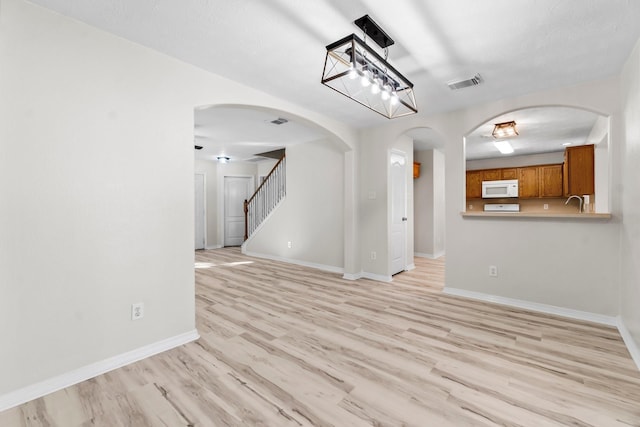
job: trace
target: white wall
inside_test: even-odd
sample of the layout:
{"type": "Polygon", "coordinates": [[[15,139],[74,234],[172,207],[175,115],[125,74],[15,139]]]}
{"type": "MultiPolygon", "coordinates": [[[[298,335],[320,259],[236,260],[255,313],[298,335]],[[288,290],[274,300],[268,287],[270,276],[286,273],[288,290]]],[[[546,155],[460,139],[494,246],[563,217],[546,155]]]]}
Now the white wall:
{"type": "Polygon", "coordinates": [[[368,275],[382,279],[386,279],[390,276],[388,242],[387,232],[389,223],[387,210],[388,180],[388,152],[400,133],[384,138],[371,138],[373,131],[369,129],[363,129],[360,134],[360,139],[366,148],[358,151],[359,178],[358,199],[359,210],[358,215],[358,233],[360,237],[360,260],[362,271],[368,275]],[[376,252],[376,260],[372,260],[370,256],[371,252],[376,252]]]}
{"type": "Polygon", "coordinates": [[[415,201],[414,206],[414,249],[417,256],[433,257],[435,252],[434,245],[434,205],[433,190],[434,186],[433,165],[434,150],[414,151],[414,161],[421,163],[421,167],[420,176],[414,180],[414,197],[415,201]]]}
{"type": "MultiPolygon", "coordinates": [[[[273,159],[265,159],[265,160],[257,163],[258,173],[258,177],[263,176],[267,176],[271,171],[275,165],[278,161],[279,160],[273,159]]],[[[256,182],[256,189],[261,183],[258,179],[256,182]]]]}
{"type": "Polygon", "coordinates": [[[249,254],[285,260],[341,271],[344,266],[344,253],[343,249],[344,235],[344,153],[329,140],[322,140],[314,142],[299,144],[286,148],[286,178],[287,194],[285,198],[272,214],[244,245],[244,251],[249,254]],[[288,248],[288,242],[292,242],[292,247],[288,248]]]}
{"type": "Polygon", "coordinates": [[[558,164],[564,162],[564,154],[563,150],[558,152],[546,153],[528,155],[508,156],[495,158],[472,160],[466,161],[466,170],[476,170],[498,168],[505,168],[547,164],[558,164]]]}
{"type": "Polygon", "coordinates": [[[445,160],[444,153],[439,150],[433,150],[433,175],[434,185],[433,189],[434,221],[434,249],[433,256],[438,257],[445,254],[446,218],[446,198],[445,175],[445,160]]]}
{"type": "Polygon", "coordinates": [[[640,262],[640,196],[640,179],[638,179],[638,167],[640,160],[640,41],[633,51],[623,71],[621,80],[622,106],[624,123],[623,128],[624,136],[620,151],[620,159],[621,181],[614,194],[619,194],[622,201],[621,247],[620,251],[621,281],[621,318],[635,341],[636,346],[640,346],[640,262]]]}
{"type": "MultiPolygon", "coordinates": [[[[0,195],[0,336],[3,342],[0,358],[0,396],[67,372],[194,329],[193,216],[193,110],[195,106],[215,104],[253,105],[294,112],[296,116],[320,125],[339,138],[347,148],[356,146],[356,133],[344,125],[298,106],[214,75],[125,40],[19,0],[2,0],[0,19],[0,195]],[[130,303],[145,302],[145,319],[131,323],[130,303]]],[[[355,259],[356,253],[346,252],[345,259],[355,259]]]]}
{"type": "Polygon", "coordinates": [[[421,170],[420,177],[414,180],[415,218],[415,241],[414,246],[416,255],[435,258],[444,255],[445,216],[444,154],[438,150],[423,150],[414,152],[414,160],[421,163],[421,170]]]}
{"type": "Polygon", "coordinates": [[[206,224],[206,238],[205,247],[208,249],[219,247],[218,226],[218,192],[217,188],[218,182],[217,173],[218,165],[216,161],[195,159],[194,173],[205,173],[205,190],[206,216],[205,220],[206,224]]]}
{"type": "MultiPolygon", "coordinates": [[[[383,127],[363,130],[363,140],[367,141],[368,150],[373,151],[394,141],[396,136],[416,127],[431,127],[445,138],[446,188],[446,242],[447,246],[446,287],[461,289],[613,316],[618,313],[619,278],[618,205],[613,201],[613,219],[604,221],[548,219],[506,219],[463,218],[460,214],[464,205],[464,172],[465,168],[463,136],[483,122],[504,112],[531,106],[552,105],[566,105],[590,109],[612,117],[612,149],[616,150],[620,140],[617,127],[620,119],[618,79],[613,78],[572,87],[552,90],[494,102],[460,111],[428,117],[419,114],[390,123],[383,127]],[[498,265],[499,277],[488,277],[488,265],[498,265]]],[[[377,173],[384,166],[374,153],[362,153],[370,162],[363,170],[362,181],[377,183],[377,173]]],[[[384,218],[373,217],[360,230],[364,243],[368,235],[388,226],[384,218]]],[[[367,266],[372,270],[385,272],[384,267],[379,264],[367,266]]]]}

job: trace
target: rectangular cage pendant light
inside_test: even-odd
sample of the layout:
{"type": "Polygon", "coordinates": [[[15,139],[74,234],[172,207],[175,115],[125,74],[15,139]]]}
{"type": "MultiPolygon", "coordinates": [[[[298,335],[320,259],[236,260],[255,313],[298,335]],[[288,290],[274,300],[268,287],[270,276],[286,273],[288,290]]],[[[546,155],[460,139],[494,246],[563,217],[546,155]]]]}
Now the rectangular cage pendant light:
{"type": "Polygon", "coordinates": [[[413,84],[394,68],[383,58],[356,35],[352,34],[327,46],[327,51],[322,79],[323,84],[390,119],[407,115],[417,113],[417,107],[413,91],[413,84]]]}

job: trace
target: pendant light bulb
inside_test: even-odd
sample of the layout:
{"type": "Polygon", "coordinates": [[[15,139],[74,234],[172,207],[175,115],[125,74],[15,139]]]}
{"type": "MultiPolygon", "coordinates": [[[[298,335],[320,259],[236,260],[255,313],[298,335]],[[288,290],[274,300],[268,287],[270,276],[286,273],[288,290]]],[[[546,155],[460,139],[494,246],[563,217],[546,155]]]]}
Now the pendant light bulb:
{"type": "Polygon", "coordinates": [[[365,72],[362,77],[361,80],[361,85],[364,87],[368,87],[371,83],[371,82],[367,74],[369,73],[367,72],[365,72]]]}

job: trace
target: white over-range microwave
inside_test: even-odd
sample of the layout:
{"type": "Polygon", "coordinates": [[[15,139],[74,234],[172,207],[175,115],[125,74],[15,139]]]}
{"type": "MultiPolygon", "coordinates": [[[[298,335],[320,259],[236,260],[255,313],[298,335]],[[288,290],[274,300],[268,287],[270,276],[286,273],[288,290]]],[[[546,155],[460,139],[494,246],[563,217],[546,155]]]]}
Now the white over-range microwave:
{"type": "Polygon", "coordinates": [[[518,179],[514,180],[507,180],[485,181],[482,182],[482,198],[509,198],[518,197],[518,179]]]}

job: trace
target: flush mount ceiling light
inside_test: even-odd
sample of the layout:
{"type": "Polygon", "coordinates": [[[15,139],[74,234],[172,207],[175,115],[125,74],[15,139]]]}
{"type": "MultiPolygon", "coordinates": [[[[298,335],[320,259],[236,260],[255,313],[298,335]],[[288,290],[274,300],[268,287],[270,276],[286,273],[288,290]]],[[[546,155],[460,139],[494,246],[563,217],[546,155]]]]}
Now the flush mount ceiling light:
{"type": "Polygon", "coordinates": [[[217,159],[220,163],[228,163],[230,159],[229,157],[225,156],[218,156],[217,159]]]}
{"type": "Polygon", "coordinates": [[[284,118],[278,118],[269,122],[276,125],[281,125],[289,122],[288,121],[288,120],[284,118]]]}
{"type": "Polygon", "coordinates": [[[508,122],[498,123],[494,125],[494,128],[492,133],[493,137],[497,139],[501,138],[514,137],[519,135],[516,128],[516,121],[510,121],[508,122]]]}
{"type": "Polygon", "coordinates": [[[407,115],[417,113],[417,107],[413,91],[413,84],[387,62],[388,47],[395,42],[366,14],[354,22],[364,32],[364,41],[353,34],[326,46],[327,51],[321,83],[390,119],[407,115]],[[384,50],[384,58],[365,43],[368,36],[384,50]]]}

